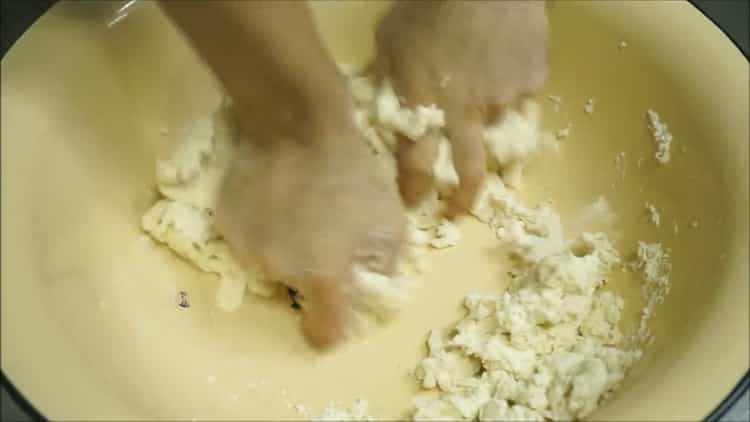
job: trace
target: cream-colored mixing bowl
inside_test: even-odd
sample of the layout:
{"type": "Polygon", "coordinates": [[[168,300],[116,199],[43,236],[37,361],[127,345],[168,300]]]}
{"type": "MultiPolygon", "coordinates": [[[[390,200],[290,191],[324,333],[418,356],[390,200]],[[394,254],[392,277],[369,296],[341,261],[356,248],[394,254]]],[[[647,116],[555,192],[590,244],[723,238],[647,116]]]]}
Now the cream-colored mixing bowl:
{"type": "MultiPolygon", "coordinates": [[[[449,325],[461,315],[460,300],[469,289],[502,289],[506,281],[491,232],[479,223],[465,220],[461,245],[431,255],[412,304],[395,323],[324,355],[311,351],[298,334],[297,315],[285,304],[248,297],[240,311],[227,314],[213,304],[218,280],[191,267],[139,232],[139,217],[152,201],[156,157],[164,157],[186,123],[214,109],[219,97],[211,77],[153,3],[61,2],[44,15],[2,59],[2,372],[49,419],[286,419],[300,417],[289,405],[300,403],[317,410],[332,400],[369,399],[372,415],[392,419],[406,416],[417,386],[411,373],[424,354],[424,341],[429,328],[449,325]],[[175,295],[181,290],[189,293],[191,308],[178,308],[175,295]]],[[[591,417],[595,419],[700,419],[711,413],[748,370],[748,62],[716,27],[687,2],[565,2],[550,4],[552,74],[544,93],[562,97],[558,113],[543,97],[545,127],[556,130],[572,123],[570,138],[560,142],[560,154],[542,156],[529,167],[521,193],[527,201],[551,198],[566,222],[600,195],[605,195],[617,213],[618,246],[625,254],[639,240],[660,241],[672,251],[672,290],[653,323],[656,340],[618,392],[591,417]],[[657,109],[674,135],[672,162],[657,164],[644,112],[657,109]],[[663,222],[658,228],[644,217],[644,201],[660,207],[663,222]],[[595,99],[595,112],[587,115],[582,108],[589,97],[595,99]],[[618,153],[625,152],[625,163],[614,164],[618,153]]],[[[359,64],[371,58],[374,23],[388,4],[376,2],[325,2],[313,4],[322,34],[338,60],[359,64]]],[[[639,285],[623,277],[612,284],[627,299],[625,329],[633,328],[641,305],[639,285]]]]}

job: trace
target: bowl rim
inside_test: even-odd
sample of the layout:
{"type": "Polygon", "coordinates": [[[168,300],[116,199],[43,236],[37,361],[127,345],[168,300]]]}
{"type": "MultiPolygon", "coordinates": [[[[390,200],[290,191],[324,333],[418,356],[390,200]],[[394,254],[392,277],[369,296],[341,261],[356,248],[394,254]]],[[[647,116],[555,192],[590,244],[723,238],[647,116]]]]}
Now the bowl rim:
{"type": "MultiPolygon", "coordinates": [[[[750,390],[750,370],[749,368],[721,402],[717,405],[715,409],[706,416],[704,420],[709,422],[720,421],[722,417],[726,415],[739,401],[744,394],[750,390]]],[[[746,61],[750,62],[750,58],[747,53],[743,51],[736,40],[728,33],[726,29],[710,16],[692,0],[687,2],[712,23],[715,27],[719,29],[726,39],[731,42],[740,54],[744,57],[746,61]]]]}
{"type": "MultiPolygon", "coordinates": [[[[703,420],[711,422],[718,421],[727,414],[750,388],[750,369],[748,369],[725,397],[703,420]]],[[[0,384],[7,392],[11,399],[27,416],[36,421],[49,421],[12,382],[0,367],[0,384]]],[[[6,38],[7,45],[0,57],[4,57],[15,45],[18,40],[24,35],[35,22],[54,5],[54,1],[37,5],[33,10],[30,6],[28,12],[37,15],[17,34],[7,34],[4,27],[3,38],[8,37],[13,39],[6,38]]],[[[739,53],[750,63],[750,57],[742,49],[734,38],[728,33],[726,29],[699,7],[695,4],[694,0],[688,0],[687,2],[721,31],[727,40],[732,43],[739,53]]]]}

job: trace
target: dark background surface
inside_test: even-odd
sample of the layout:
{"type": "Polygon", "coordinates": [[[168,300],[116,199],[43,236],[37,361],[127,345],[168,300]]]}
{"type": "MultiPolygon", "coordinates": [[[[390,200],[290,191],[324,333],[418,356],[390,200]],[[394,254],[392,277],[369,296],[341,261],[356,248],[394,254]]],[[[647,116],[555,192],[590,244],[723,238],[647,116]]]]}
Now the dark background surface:
{"type": "MultiPolygon", "coordinates": [[[[750,38],[748,17],[750,13],[748,0],[690,0],[695,5],[724,30],[747,57],[750,38]]],[[[55,0],[1,0],[2,22],[2,35],[1,50],[3,55],[33,22],[53,4],[55,0]]],[[[23,410],[3,384],[1,400],[2,410],[0,421],[30,421],[34,418],[27,411],[23,410]]],[[[746,382],[744,394],[739,394],[736,403],[722,416],[721,421],[750,421],[750,400],[747,389],[746,382]]],[[[645,1],[643,7],[648,7],[645,1]]]]}

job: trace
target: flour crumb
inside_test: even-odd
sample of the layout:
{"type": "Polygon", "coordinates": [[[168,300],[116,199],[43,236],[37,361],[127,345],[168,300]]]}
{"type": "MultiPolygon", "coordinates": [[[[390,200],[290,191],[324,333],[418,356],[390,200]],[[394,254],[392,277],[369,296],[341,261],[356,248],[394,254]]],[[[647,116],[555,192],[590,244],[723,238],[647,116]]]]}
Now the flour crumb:
{"type": "Polygon", "coordinates": [[[624,152],[620,152],[616,155],[615,160],[615,166],[618,172],[621,181],[625,181],[626,169],[625,165],[626,153],[624,152]]]}
{"type": "Polygon", "coordinates": [[[567,123],[569,124],[565,127],[560,129],[555,132],[555,136],[558,141],[564,140],[568,138],[570,134],[570,131],[572,127],[572,123],[567,123]]]}
{"type": "Polygon", "coordinates": [[[545,98],[550,102],[552,103],[554,112],[559,112],[560,105],[562,104],[562,98],[559,96],[551,95],[547,95],[545,98]]]}
{"type": "Polygon", "coordinates": [[[298,404],[294,406],[294,409],[301,415],[309,419],[310,415],[309,411],[305,405],[302,404],[298,404]]]}
{"type": "Polygon", "coordinates": [[[622,40],[618,43],[618,49],[621,50],[622,50],[628,47],[628,43],[626,41],[622,40]]]}
{"type": "Polygon", "coordinates": [[[653,225],[660,227],[661,216],[659,211],[653,204],[646,202],[644,205],[650,221],[653,225]]]}
{"type": "Polygon", "coordinates": [[[584,106],[584,111],[588,114],[592,114],[594,111],[595,100],[591,98],[589,98],[586,102],[584,106]]]}
{"type": "Polygon", "coordinates": [[[649,109],[647,112],[648,125],[657,148],[655,155],[657,161],[662,164],[668,163],[671,159],[671,146],[673,139],[672,135],[668,129],[668,126],[662,121],[660,116],[656,111],[649,109]]]}
{"type": "Polygon", "coordinates": [[[656,306],[663,303],[671,288],[671,283],[670,279],[672,266],[669,253],[665,251],[661,243],[649,243],[638,240],[636,259],[628,264],[630,268],[640,272],[642,276],[642,294],[646,303],[642,310],[640,324],[635,339],[642,344],[653,339],[647,324],[655,313],[656,306]]]}
{"type": "Polygon", "coordinates": [[[693,220],[695,221],[692,221],[690,225],[691,225],[692,228],[699,228],[700,225],[698,221],[697,220],[693,220]]]}
{"type": "Polygon", "coordinates": [[[430,243],[431,246],[436,249],[443,249],[455,246],[461,238],[461,234],[455,224],[447,219],[443,219],[436,230],[436,236],[430,243]]]}
{"type": "Polygon", "coordinates": [[[446,88],[450,82],[451,81],[451,77],[448,75],[444,75],[441,79],[440,84],[439,84],[441,88],[446,88]]]}
{"type": "Polygon", "coordinates": [[[440,129],[445,125],[444,112],[438,108],[433,104],[427,106],[419,105],[413,110],[401,107],[399,100],[394,91],[390,83],[386,81],[381,86],[375,100],[375,117],[377,122],[382,126],[396,130],[412,140],[416,141],[423,137],[440,129]]]}
{"type": "Polygon", "coordinates": [[[534,101],[527,100],[522,102],[519,110],[507,109],[501,113],[497,120],[485,127],[482,131],[482,141],[487,153],[490,170],[500,171],[504,182],[513,187],[518,187],[521,182],[524,165],[533,155],[539,151],[540,147],[548,145],[546,134],[541,129],[541,109],[534,101]]]}
{"type": "Polygon", "coordinates": [[[673,232],[676,235],[678,235],[680,230],[679,225],[676,219],[675,218],[672,222],[673,232]]]}

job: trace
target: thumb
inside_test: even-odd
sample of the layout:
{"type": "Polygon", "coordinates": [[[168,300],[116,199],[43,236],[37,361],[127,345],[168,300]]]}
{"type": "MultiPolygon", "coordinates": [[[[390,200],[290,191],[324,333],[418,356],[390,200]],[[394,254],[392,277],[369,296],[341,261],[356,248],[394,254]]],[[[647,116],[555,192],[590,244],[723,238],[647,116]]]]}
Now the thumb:
{"type": "Polygon", "coordinates": [[[308,303],[302,322],[302,330],[309,343],[314,347],[322,349],[330,347],[344,340],[349,317],[350,299],[342,289],[344,280],[333,280],[320,277],[317,274],[304,282],[309,288],[305,295],[308,303]]]}

